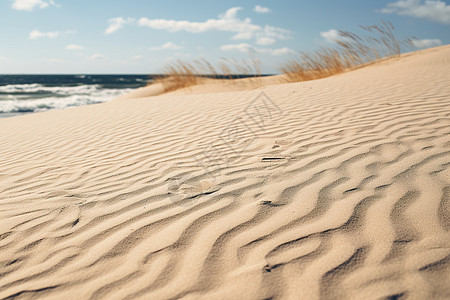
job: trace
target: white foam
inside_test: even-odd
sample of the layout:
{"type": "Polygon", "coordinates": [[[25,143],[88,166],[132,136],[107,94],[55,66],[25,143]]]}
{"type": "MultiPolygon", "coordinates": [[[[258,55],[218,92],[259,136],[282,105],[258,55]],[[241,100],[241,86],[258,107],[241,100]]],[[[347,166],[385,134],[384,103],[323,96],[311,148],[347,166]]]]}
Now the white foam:
{"type": "MultiPolygon", "coordinates": [[[[12,95],[8,95],[5,100],[0,100],[0,113],[39,112],[54,109],[62,109],[71,107],[106,102],[124,94],[129,93],[132,89],[96,89],[91,90],[91,86],[81,86],[77,87],[56,87],[53,89],[60,89],[65,91],[67,96],[59,97],[52,97],[29,99],[26,100],[21,97],[13,97],[12,95]],[[71,93],[68,89],[72,91],[71,93]]],[[[24,88],[31,89],[40,89],[39,85],[31,84],[24,88]]],[[[64,93],[58,92],[60,95],[64,93]]],[[[46,89],[50,88],[44,87],[46,89]]]]}
{"type": "Polygon", "coordinates": [[[62,95],[83,94],[89,94],[93,92],[101,89],[101,85],[84,85],[64,87],[59,86],[53,87],[47,87],[40,84],[19,84],[17,85],[12,85],[0,86],[0,92],[5,93],[29,93],[48,92],[62,95]]]}

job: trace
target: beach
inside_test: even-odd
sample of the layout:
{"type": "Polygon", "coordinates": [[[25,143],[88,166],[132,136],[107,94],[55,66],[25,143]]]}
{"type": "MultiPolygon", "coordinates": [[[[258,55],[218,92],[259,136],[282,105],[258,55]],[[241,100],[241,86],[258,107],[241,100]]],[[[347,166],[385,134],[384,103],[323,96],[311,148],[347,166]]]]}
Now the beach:
{"type": "Polygon", "coordinates": [[[448,45],[404,54],[398,59],[392,59],[326,78],[294,83],[268,78],[254,85],[206,84],[166,93],[161,86],[151,85],[109,102],[0,119],[0,299],[386,299],[449,299],[450,292],[450,49],[448,45]]]}

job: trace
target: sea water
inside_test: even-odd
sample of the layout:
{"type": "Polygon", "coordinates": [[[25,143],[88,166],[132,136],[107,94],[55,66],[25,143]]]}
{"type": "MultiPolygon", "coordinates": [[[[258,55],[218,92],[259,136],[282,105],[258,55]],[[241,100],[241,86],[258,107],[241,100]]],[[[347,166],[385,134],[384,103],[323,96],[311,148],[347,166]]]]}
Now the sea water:
{"type": "Polygon", "coordinates": [[[152,76],[146,75],[0,75],[0,118],[8,117],[57,109],[62,109],[79,106],[105,102],[130,92],[132,90],[144,86],[152,81],[152,76]]]}

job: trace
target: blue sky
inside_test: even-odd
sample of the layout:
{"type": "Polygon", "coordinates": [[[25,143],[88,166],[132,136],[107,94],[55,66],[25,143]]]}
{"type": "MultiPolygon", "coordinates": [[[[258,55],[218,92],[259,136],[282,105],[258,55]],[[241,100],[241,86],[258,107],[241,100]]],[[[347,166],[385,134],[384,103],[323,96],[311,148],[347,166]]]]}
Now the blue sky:
{"type": "Polygon", "coordinates": [[[379,23],[381,19],[392,22],[400,38],[414,36],[418,38],[417,45],[422,48],[450,43],[450,3],[446,1],[397,0],[379,1],[368,0],[286,1],[263,0],[255,1],[189,1],[113,0],[0,0],[0,34],[2,41],[0,48],[0,74],[49,73],[53,74],[88,73],[104,74],[109,73],[159,73],[167,62],[176,59],[188,61],[204,58],[214,63],[223,58],[248,58],[250,49],[262,63],[264,73],[277,73],[279,65],[293,56],[299,51],[312,50],[322,46],[332,45],[336,30],[346,30],[358,32],[358,25],[371,25],[379,23]]]}

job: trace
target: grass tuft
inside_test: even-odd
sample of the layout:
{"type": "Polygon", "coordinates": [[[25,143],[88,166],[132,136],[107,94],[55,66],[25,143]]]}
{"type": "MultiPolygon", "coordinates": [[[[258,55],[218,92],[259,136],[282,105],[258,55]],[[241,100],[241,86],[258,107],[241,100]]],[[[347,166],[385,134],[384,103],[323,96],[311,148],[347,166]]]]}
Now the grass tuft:
{"type": "MultiPolygon", "coordinates": [[[[412,47],[413,44],[411,38],[401,42],[396,36],[394,26],[389,22],[381,21],[381,25],[358,26],[369,35],[363,37],[348,31],[339,31],[339,37],[335,42],[335,47],[322,47],[315,51],[309,52],[300,52],[299,57],[290,60],[283,64],[280,71],[286,75],[287,81],[291,82],[312,80],[330,76],[373,63],[382,59],[390,57],[400,57],[402,46],[412,47]]],[[[153,82],[162,83],[166,92],[188,87],[202,83],[208,78],[231,79],[254,76],[252,84],[255,87],[260,86],[261,64],[259,60],[255,58],[254,53],[250,53],[250,59],[232,59],[222,58],[215,67],[205,59],[196,60],[192,63],[177,60],[166,65],[161,76],[153,82]]]]}
{"type": "Polygon", "coordinates": [[[347,31],[339,31],[339,37],[336,41],[336,47],[324,47],[312,52],[301,52],[299,57],[288,61],[279,70],[286,75],[289,82],[304,81],[322,78],[345,72],[345,71],[373,63],[383,58],[392,57],[399,57],[401,53],[401,46],[405,45],[409,47],[412,45],[411,39],[404,41],[399,41],[396,36],[394,26],[389,22],[381,21],[381,25],[359,26],[370,35],[362,38],[354,33],[347,31]]]}
{"type": "Polygon", "coordinates": [[[233,79],[243,77],[255,77],[257,81],[261,75],[260,66],[261,65],[259,60],[253,57],[252,56],[249,60],[241,59],[242,60],[222,58],[218,64],[214,66],[205,59],[196,60],[192,63],[179,60],[169,63],[165,67],[161,76],[155,79],[153,83],[162,83],[166,92],[188,87],[202,83],[207,79],[233,79]]]}

